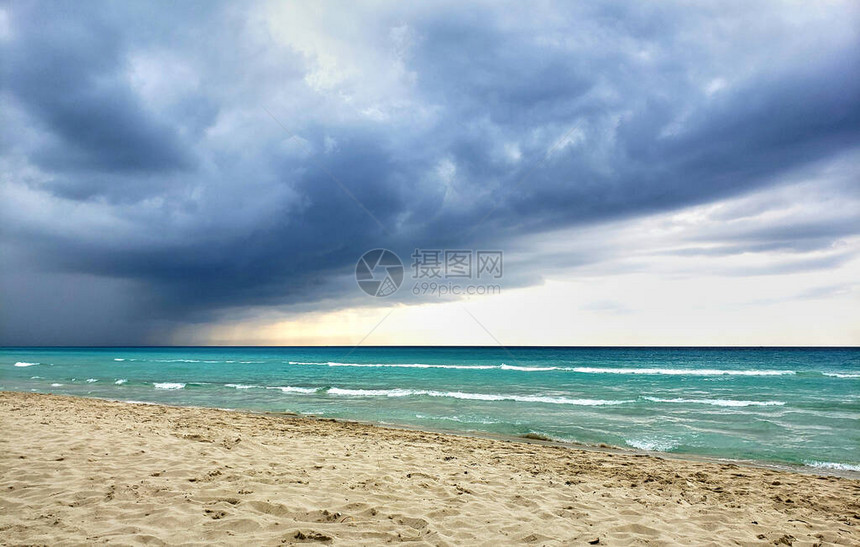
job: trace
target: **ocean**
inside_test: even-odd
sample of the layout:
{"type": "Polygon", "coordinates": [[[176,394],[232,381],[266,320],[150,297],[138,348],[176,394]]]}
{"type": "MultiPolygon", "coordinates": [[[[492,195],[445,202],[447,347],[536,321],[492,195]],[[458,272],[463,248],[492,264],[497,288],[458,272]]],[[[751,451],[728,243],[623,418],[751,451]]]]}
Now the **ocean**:
{"type": "Polygon", "coordinates": [[[480,432],[508,436],[538,436],[560,441],[590,445],[604,444],[635,449],[860,473],[860,348],[642,348],[318,347],[167,347],[111,348],[0,348],[0,390],[27,391],[153,403],[292,413],[466,433],[480,432]]]}

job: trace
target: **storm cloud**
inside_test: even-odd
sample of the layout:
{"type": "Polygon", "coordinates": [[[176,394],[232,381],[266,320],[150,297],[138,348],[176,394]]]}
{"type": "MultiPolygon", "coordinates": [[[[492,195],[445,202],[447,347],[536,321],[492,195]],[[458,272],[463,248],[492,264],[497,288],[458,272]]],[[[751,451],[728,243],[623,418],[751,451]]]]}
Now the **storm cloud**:
{"type": "MultiPolygon", "coordinates": [[[[858,203],[855,160],[860,146],[860,10],[851,2],[812,6],[771,3],[497,3],[371,4],[17,3],[0,5],[0,125],[2,290],[0,344],[158,342],[175,325],[209,320],[224,311],[253,307],[328,309],[365,302],[349,276],[363,251],[384,246],[407,258],[414,248],[517,248],[523,240],[539,241],[543,234],[646,216],[796,184],[797,173],[818,168],[836,201],[858,203]]],[[[802,255],[860,233],[856,214],[819,211],[812,217],[764,225],[729,223],[721,231],[689,236],[689,245],[659,253],[742,253],[785,247],[802,255]]],[[[606,261],[605,251],[574,245],[567,251],[534,258],[508,281],[527,286],[556,263],[574,267],[606,261]]],[[[785,268],[828,267],[855,255],[798,256],[785,268]]]]}

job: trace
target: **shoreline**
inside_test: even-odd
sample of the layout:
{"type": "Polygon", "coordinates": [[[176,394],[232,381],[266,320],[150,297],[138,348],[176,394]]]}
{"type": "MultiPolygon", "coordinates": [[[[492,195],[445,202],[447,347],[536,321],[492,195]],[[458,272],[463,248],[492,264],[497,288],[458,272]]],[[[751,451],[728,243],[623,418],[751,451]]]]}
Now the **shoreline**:
{"type": "Polygon", "coordinates": [[[501,542],[567,544],[652,542],[663,543],[736,543],[857,544],[860,540],[860,480],[731,462],[678,458],[671,455],[513,438],[503,439],[288,414],[111,401],[106,399],[21,392],[0,392],[0,492],[0,539],[10,543],[105,542],[172,544],[177,542],[328,543],[377,543],[408,540],[434,545],[501,542]]]}
{"type": "MultiPolygon", "coordinates": [[[[402,424],[364,420],[332,418],[308,414],[266,411],[260,412],[242,409],[217,408],[223,411],[277,416],[281,415],[318,421],[363,425],[391,430],[447,435],[469,439],[485,439],[506,442],[555,447],[578,451],[635,456],[643,456],[685,462],[711,463],[717,465],[731,464],[743,467],[825,477],[836,477],[856,480],[860,480],[860,471],[814,466],[810,465],[717,457],[692,453],[651,451],[602,443],[594,445],[539,437],[532,434],[520,435],[511,435],[474,430],[456,430],[440,428],[427,428],[402,424]]],[[[161,403],[144,403],[137,401],[127,401],[112,399],[102,399],[124,403],[161,405],[161,403]]],[[[211,407],[189,406],[188,408],[206,409],[211,407]]],[[[184,405],[165,405],[182,409],[184,405]]]]}
{"type": "Polygon", "coordinates": [[[460,430],[440,428],[430,428],[394,423],[366,420],[333,418],[310,414],[304,414],[287,411],[258,411],[249,409],[199,406],[195,405],[177,405],[165,403],[80,395],[59,395],[35,392],[24,392],[0,390],[0,396],[4,393],[18,393],[46,395],[108,401],[119,403],[176,408],[207,409],[256,415],[286,416],[314,421],[333,422],[348,424],[357,424],[387,429],[448,435],[466,438],[477,438],[519,443],[553,446],[575,450],[617,454],[642,455],[673,460],[722,464],[731,464],[748,467],[828,477],[836,477],[860,480],[860,471],[772,461],[729,458],[723,458],[695,453],[650,451],[628,447],[615,446],[607,443],[589,444],[554,439],[538,434],[512,435],[475,430],[460,430]]]}

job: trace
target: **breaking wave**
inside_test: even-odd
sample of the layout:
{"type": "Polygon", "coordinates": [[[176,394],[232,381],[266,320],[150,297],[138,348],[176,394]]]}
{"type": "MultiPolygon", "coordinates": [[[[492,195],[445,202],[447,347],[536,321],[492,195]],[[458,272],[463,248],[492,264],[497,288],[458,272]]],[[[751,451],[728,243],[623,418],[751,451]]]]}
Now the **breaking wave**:
{"type": "Polygon", "coordinates": [[[171,390],[182,389],[186,387],[185,383],[164,382],[162,383],[154,383],[153,385],[155,389],[171,390]]]}
{"type": "Polygon", "coordinates": [[[662,403],[702,404],[725,407],[769,406],[781,406],[785,405],[785,401],[761,401],[739,400],[717,399],[701,399],[679,398],[670,398],[672,399],[644,396],[643,399],[653,402],[662,403]]]}
{"type": "Polygon", "coordinates": [[[450,369],[473,370],[500,370],[526,372],[537,372],[560,371],[588,374],[654,375],[703,376],[772,376],[793,375],[797,372],[790,370],[756,370],[722,369],[664,368],[607,367],[563,366],[521,366],[504,364],[496,365],[468,365],[413,363],[356,363],[334,362],[310,362],[288,361],[292,365],[329,366],[334,367],[385,368],[450,369]]]}

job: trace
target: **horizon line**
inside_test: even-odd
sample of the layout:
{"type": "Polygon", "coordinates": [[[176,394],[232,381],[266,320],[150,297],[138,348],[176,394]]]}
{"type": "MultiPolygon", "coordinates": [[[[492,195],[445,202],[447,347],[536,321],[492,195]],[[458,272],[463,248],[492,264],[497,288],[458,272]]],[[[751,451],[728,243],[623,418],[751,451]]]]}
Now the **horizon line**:
{"type": "Polygon", "coordinates": [[[282,349],[289,348],[335,348],[348,349],[411,348],[458,348],[497,349],[501,350],[513,348],[520,349],[860,349],[860,345],[508,345],[503,347],[496,345],[373,345],[363,346],[341,345],[22,345],[0,346],[0,350],[24,348],[31,349],[59,349],[64,348],[87,349],[148,348],[170,348],[174,349],[189,348],[201,349],[206,348],[216,349],[221,348],[227,349],[254,348],[282,349]]]}

